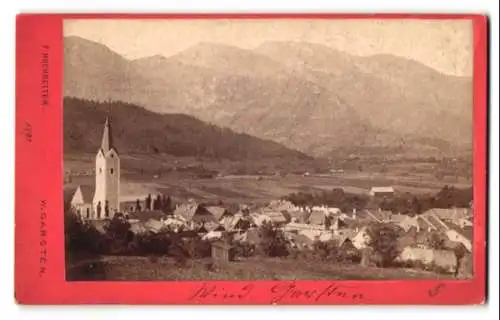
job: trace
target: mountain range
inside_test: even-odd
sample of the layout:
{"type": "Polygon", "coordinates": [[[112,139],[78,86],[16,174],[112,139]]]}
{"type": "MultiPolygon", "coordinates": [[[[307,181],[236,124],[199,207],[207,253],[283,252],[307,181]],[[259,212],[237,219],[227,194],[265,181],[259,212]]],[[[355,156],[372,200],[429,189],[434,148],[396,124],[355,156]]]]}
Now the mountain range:
{"type": "Polygon", "coordinates": [[[208,123],[229,128],[234,131],[277,142],[287,147],[315,156],[327,155],[339,148],[360,149],[378,147],[396,147],[410,153],[433,152],[446,152],[470,145],[472,138],[472,79],[442,74],[417,61],[390,55],[379,55],[364,57],[351,55],[320,44],[301,42],[267,42],[252,50],[214,43],[201,43],[169,57],[159,55],[132,60],[126,59],[102,44],[77,37],[65,37],[64,42],[64,96],[100,101],[117,100],[139,105],[156,113],[180,113],[190,115],[208,123]]]}

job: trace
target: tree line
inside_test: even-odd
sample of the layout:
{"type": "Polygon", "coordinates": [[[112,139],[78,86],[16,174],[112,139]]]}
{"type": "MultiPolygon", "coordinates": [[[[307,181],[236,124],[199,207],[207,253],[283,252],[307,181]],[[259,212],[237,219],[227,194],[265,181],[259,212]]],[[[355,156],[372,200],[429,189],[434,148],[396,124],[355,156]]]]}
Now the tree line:
{"type": "Polygon", "coordinates": [[[387,210],[394,213],[409,214],[420,214],[432,208],[451,208],[455,207],[460,208],[468,207],[472,204],[473,192],[472,188],[461,189],[445,185],[440,191],[434,194],[426,194],[416,195],[409,193],[397,193],[392,196],[381,198],[373,198],[367,195],[350,193],[346,192],[341,188],[336,188],[319,192],[303,192],[291,193],[283,198],[300,207],[326,205],[338,208],[344,212],[350,212],[354,209],[361,210],[371,206],[376,206],[383,210],[387,210]]]}

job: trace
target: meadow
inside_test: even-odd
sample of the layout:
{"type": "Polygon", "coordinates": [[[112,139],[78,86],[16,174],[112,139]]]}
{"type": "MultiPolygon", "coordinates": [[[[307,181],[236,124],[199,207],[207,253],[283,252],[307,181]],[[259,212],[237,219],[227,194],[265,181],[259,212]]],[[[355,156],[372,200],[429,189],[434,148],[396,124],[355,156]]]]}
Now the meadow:
{"type": "MultiPolygon", "coordinates": [[[[164,155],[121,155],[121,198],[132,201],[149,193],[162,193],[182,200],[190,198],[200,201],[222,201],[230,203],[258,203],[280,198],[294,192],[311,192],[341,188],[350,193],[364,194],[373,186],[392,186],[399,192],[409,192],[414,194],[438,192],[445,184],[461,188],[470,187],[471,182],[463,178],[449,177],[439,180],[433,175],[428,164],[423,163],[419,164],[402,162],[393,164],[388,171],[383,173],[378,170],[366,170],[362,172],[354,170],[347,170],[342,173],[328,174],[311,174],[307,176],[299,173],[275,174],[264,171],[260,174],[235,174],[230,171],[245,164],[226,161],[211,161],[196,159],[191,157],[181,158],[164,155]]],[[[71,173],[71,181],[65,181],[65,188],[71,189],[79,185],[93,185],[94,156],[89,154],[82,155],[66,155],[64,161],[64,170],[71,173]]]]}
{"type": "Polygon", "coordinates": [[[188,260],[186,265],[179,267],[173,258],[167,257],[152,258],[148,257],[120,256],[104,256],[93,261],[83,261],[70,267],[67,276],[67,280],[145,281],[234,280],[293,280],[297,279],[304,280],[347,280],[406,279],[428,279],[451,278],[452,275],[436,273],[422,270],[398,268],[382,268],[357,265],[340,265],[336,263],[321,263],[304,259],[257,257],[242,259],[219,267],[214,265],[210,258],[188,260]]]}

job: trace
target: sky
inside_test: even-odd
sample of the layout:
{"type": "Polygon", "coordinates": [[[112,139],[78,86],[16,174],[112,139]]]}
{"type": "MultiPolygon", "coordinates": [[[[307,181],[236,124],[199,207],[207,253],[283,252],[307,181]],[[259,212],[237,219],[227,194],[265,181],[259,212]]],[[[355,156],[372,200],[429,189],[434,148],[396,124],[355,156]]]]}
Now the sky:
{"type": "Polygon", "coordinates": [[[419,61],[443,73],[458,76],[471,76],[473,60],[473,33],[472,22],[468,20],[390,20],[300,19],[217,20],[197,19],[167,20],[109,19],[94,19],[90,20],[66,20],[64,24],[64,36],[78,36],[104,44],[114,51],[129,59],[133,59],[160,54],[167,57],[184,50],[201,42],[221,43],[247,49],[252,49],[267,41],[305,41],[319,43],[351,54],[365,56],[377,54],[391,54],[419,61]]]}

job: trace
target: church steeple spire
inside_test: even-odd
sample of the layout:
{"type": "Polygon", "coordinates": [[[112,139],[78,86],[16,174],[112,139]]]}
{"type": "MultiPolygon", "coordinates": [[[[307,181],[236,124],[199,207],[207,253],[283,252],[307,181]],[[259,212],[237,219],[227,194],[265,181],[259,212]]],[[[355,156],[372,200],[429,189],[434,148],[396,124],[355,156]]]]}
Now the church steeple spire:
{"type": "Polygon", "coordinates": [[[106,116],[106,121],[104,126],[104,130],[101,144],[101,148],[103,151],[105,153],[112,149],[114,149],[114,146],[112,136],[112,132],[110,118],[106,116]]]}

